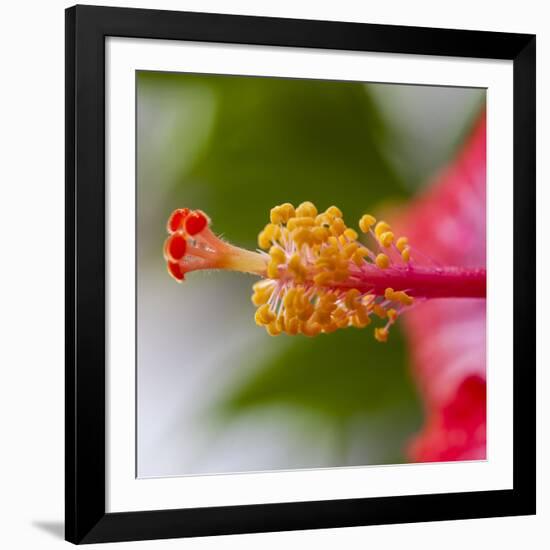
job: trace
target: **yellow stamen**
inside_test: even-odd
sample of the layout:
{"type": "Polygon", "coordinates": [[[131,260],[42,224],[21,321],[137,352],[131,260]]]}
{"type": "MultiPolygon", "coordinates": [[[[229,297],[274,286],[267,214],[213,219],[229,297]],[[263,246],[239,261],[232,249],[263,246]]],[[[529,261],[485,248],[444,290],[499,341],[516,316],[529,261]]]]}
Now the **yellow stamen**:
{"type": "Polygon", "coordinates": [[[389,224],[384,221],[379,221],[376,226],[375,229],[375,234],[379,239],[383,232],[386,232],[391,231],[391,228],[389,224]]]}
{"type": "Polygon", "coordinates": [[[341,218],[343,217],[343,214],[341,210],[337,207],[333,205],[326,209],[325,213],[329,216],[330,216],[334,218],[338,217],[341,218]]]}
{"type": "Polygon", "coordinates": [[[279,239],[281,235],[281,231],[279,226],[272,223],[266,225],[263,231],[259,234],[258,239],[258,244],[260,248],[265,249],[269,249],[272,243],[273,242],[279,239]]]}
{"type": "Polygon", "coordinates": [[[383,246],[387,248],[391,245],[394,239],[394,234],[390,231],[386,231],[382,233],[381,233],[379,237],[379,240],[382,245],[383,246]]]}
{"type": "Polygon", "coordinates": [[[281,334],[282,330],[276,321],[274,321],[266,325],[266,329],[269,335],[274,336],[281,334]]]}
{"type": "Polygon", "coordinates": [[[356,289],[351,289],[346,293],[345,300],[345,304],[348,309],[350,309],[355,310],[358,304],[357,299],[360,297],[361,293],[356,289]]]}
{"type": "Polygon", "coordinates": [[[414,301],[413,297],[410,296],[406,294],[407,293],[403,291],[393,292],[393,300],[401,303],[404,305],[408,306],[412,305],[414,301]]]}
{"type": "Polygon", "coordinates": [[[352,259],[357,266],[361,266],[364,262],[364,258],[369,256],[369,251],[368,249],[364,247],[360,247],[354,254],[352,259]]]}
{"type": "Polygon", "coordinates": [[[255,317],[256,323],[261,326],[267,325],[275,320],[275,315],[271,312],[268,304],[263,304],[265,305],[260,306],[256,312],[255,317]]]}
{"type": "Polygon", "coordinates": [[[284,263],[285,263],[286,259],[286,255],[283,249],[277,246],[272,246],[269,251],[269,253],[272,259],[279,264],[284,263]]]}
{"type": "Polygon", "coordinates": [[[376,219],[372,216],[368,214],[364,214],[359,221],[359,226],[362,232],[364,233],[368,233],[371,226],[372,226],[376,223],[376,219]]]}
{"type": "Polygon", "coordinates": [[[311,230],[311,231],[313,238],[316,243],[316,244],[320,244],[325,243],[329,236],[329,231],[327,228],[323,227],[316,227],[311,230]]]}
{"type": "Polygon", "coordinates": [[[379,267],[379,268],[384,269],[388,268],[390,264],[390,261],[388,256],[382,253],[381,253],[376,256],[375,264],[379,267]]]}
{"type": "Polygon", "coordinates": [[[313,218],[305,216],[301,216],[297,217],[293,217],[288,220],[287,224],[287,228],[292,231],[298,227],[311,227],[315,225],[315,222],[313,218]]]}
{"type": "Polygon", "coordinates": [[[276,224],[282,224],[287,223],[288,220],[295,215],[295,211],[293,205],[289,203],[285,203],[271,209],[270,214],[270,219],[271,223],[276,224]]]}
{"type": "Polygon", "coordinates": [[[347,260],[348,259],[351,258],[354,254],[359,248],[359,244],[357,242],[353,242],[348,244],[343,248],[343,254],[347,260]]]}
{"type": "MultiPolygon", "coordinates": [[[[397,318],[401,307],[411,305],[414,299],[405,292],[387,288],[383,296],[365,292],[348,285],[360,273],[356,269],[387,269],[393,264],[390,255],[382,253],[376,254],[365,245],[358,242],[358,233],[345,225],[340,209],[332,205],[319,215],[314,203],[304,202],[295,209],[288,202],[271,209],[270,222],[259,235],[259,245],[270,252],[264,254],[268,284],[255,284],[252,302],[258,307],[255,317],[257,323],[265,327],[270,336],[282,333],[314,336],[321,333],[328,334],[340,328],[352,327],[363,328],[370,324],[372,315],[388,320],[386,327],[375,329],[375,338],[383,343],[387,340],[389,328],[397,318]],[[388,306],[388,301],[393,302],[394,307],[388,306]],[[275,292],[278,298],[272,299],[275,292]]],[[[374,227],[377,241],[382,247],[389,248],[394,244],[404,259],[409,252],[407,237],[396,239],[389,225],[383,221],[377,222],[373,216],[365,214],[359,222],[360,229],[367,234],[374,227]]]]}
{"type": "Polygon", "coordinates": [[[330,227],[330,230],[333,236],[339,236],[343,234],[346,228],[345,224],[341,218],[335,218],[332,223],[330,227]]]}
{"type": "Polygon", "coordinates": [[[333,279],[333,274],[330,272],[321,272],[314,276],[314,283],[320,286],[322,286],[326,285],[332,281],[333,279]]]}
{"type": "Polygon", "coordinates": [[[258,282],[253,285],[253,289],[254,293],[251,299],[254,305],[259,306],[267,303],[273,291],[274,285],[269,281],[263,280],[258,282]]]}
{"type": "MultiPolygon", "coordinates": [[[[258,235],[258,244],[265,252],[252,252],[227,243],[212,233],[209,219],[203,212],[178,209],[170,216],[167,228],[169,234],[164,249],[169,272],[176,280],[183,281],[187,272],[202,269],[225,269],[251,273],[264,278],[253,285],[252,303],[256,306],[255,321],[274,337],[282,333],[312,336],[322,333],[328,334],[340,328],[353,327],[362,328],[370,324],[373,314],[387,321],[385,327],[376,329],[375,338],[386,342],[389,329],[403,309],[413,304],[414,300],[406,291],[386,288],[383,297],[379,291],[380,269],[392,267],[395,271],[405,266],[392,264],[394,252],[376,254],[365,244],[359,243],[357,231],[345,225],[341,210],[333,205],[320,215],[312,202],[304,202],[295,209],[289,202],[271,208],[270,221],[258,235]]],[[[388,224],[365,213],[358,224],[363,232],[370,232],[374,225],[378,245],[399,251],[403,260],[408,260],[410,251],[406,237],[395,238],[388,224]]],[[[390,281],[393,274],[390,270],[386,275],[390,281]]]]}
{"type": "Polygon", "coordinates": [[[279,266],[279,265],[276,261],[272,260],[268,262],[267,269],[267,276],[272,279],[276,279],[280,277],[279,266]]]}
{"type": "Polygon", "coordinates": [[[408,238],[406,237],[401,237],[397,239],[396,244],[397,249],[402,253],[408,243],[408,238]]]}
{"type": "Polygon", "coordinates": [[[387,300],[399,302],[404,305],[408,306],[412,305],[414,301],[413,297],[409,296],[405,291],[395,291],[391,288],[386,288],[385,293],[385,297],[387,300]]]}
{"type": "Polygon", "coordinates": [[[374,313],[375,313],[379,318],[384,319],[387,317],[388,313],[381,305],[377,304],[375,304],[373,308],[374,313]]]}
{"type": "Polygon", "coordinates": [[[348,240],[355,241],[358,239],[358,233],[354,230],[350,228],[347,228],[344,232],[344,238],[345,236],[348,240]]]}
{"type": "Polygon", "coordinates": [[[314,218],[317,214],[317,207],[311,202],[307,201],[302,203],[297,207],[296,212],[296,216],[301,217],[309,217],[314,218]]]}

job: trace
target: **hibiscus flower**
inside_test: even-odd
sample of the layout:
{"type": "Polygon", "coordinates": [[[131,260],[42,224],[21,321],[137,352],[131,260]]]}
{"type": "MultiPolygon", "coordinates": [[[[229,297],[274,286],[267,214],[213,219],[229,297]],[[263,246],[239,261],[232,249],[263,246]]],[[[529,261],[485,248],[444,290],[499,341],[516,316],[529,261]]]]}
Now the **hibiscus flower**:
{"type": "Polygon", "coordinates": [[[362,329],[374,323],[374,338],[383,343],[388,341],[391,326],[404,314],[416,379],[424,401],[427,421],[422,431],[409,445],[408,452],[411,461],[441,461],[485,458],[486,439],[485,316],[486,277],[485,263],[485,117],[483,113],[465,148],[428,191],[393,216],[393,226],[366,213],[358,222],[359,232],[347,226],[340,208],[331,206],[321,213],[311,201],[295,206],[286,202],[271,209],[270,220],[258,236],[259,251],[248,251],[224,241],[211,230],[211,221],[203,211],[184,208],[174,210],[168,221],[164,255],[170,275],[181,283],[187,272],[208,269],[223,269],[254,273],[261,279],[254,284],[252,301],[256,307],[255,322],[274,336],[282,333],[315,337],[349,327],[362,329]]]}

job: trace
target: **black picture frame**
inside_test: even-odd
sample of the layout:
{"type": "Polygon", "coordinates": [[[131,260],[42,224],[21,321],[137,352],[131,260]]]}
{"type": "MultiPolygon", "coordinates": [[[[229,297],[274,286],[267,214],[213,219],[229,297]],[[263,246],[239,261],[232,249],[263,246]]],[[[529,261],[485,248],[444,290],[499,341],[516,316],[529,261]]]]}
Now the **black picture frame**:
{"type": "Polygon", "coordinates": [[[77,544],[88,543],[382,524],[535,514],[535,335],[533,315],[535,308],[535,35],[366,24],[88,6],[75,6],[66,10],[66,489],[66,540],[77,544]],[[513,318],[514,341],[513,456],[513,489],[488,491],[200,508],[117,513],[105,512],[105,351],[106,308],[105,303],[105,38],[110,36],[225,43],[513,60],[514,259],[513,318]]]}

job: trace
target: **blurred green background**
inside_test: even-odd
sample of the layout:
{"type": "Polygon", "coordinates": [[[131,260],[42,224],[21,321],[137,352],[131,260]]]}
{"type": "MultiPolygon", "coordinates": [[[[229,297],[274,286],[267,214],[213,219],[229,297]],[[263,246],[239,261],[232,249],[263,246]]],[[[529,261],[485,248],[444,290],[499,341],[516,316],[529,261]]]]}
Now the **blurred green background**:
{"type": "Polygon", "coordinates": [[[382,205],[409,200],[449,160],[485,99],[484,90],[434,87],[229,76],[137,72],[137,304],[138,312],[137,333],[137,461],[139,477],[396,463],[403,462],[405,441],[422,425],[422,411],[409,370],[407,349],[399,329],[392,331],[391,342],[383,346],[374,340],[370,330],[348,329],[310,339],[302,336],[270,338],[254,322],[250,295],[254,277],[232,273],[191,273],[181,286],[168,277],[162,255],[166,221],[172,209],[185,206],[205,210],[213,221],[213,230],[238,245],[255,249],[257,233],[266,224],[271,206],[285,202],[313,201],[321,210],[334,203],[343,210],[348,225],[354,226],[364,211],[376,212],[382,205]]]}

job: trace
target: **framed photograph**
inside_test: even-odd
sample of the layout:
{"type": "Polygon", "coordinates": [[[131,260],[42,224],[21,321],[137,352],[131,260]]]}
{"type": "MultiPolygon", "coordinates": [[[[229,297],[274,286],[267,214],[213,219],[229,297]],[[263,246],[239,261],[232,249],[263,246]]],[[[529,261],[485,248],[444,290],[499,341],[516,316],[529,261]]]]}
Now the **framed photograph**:
{"type": "Polygon", "coordinates": [[[66,539],[73,544],[535,514],[535,36],[517,34],[87,6],[66,10],[66,539]]]}

